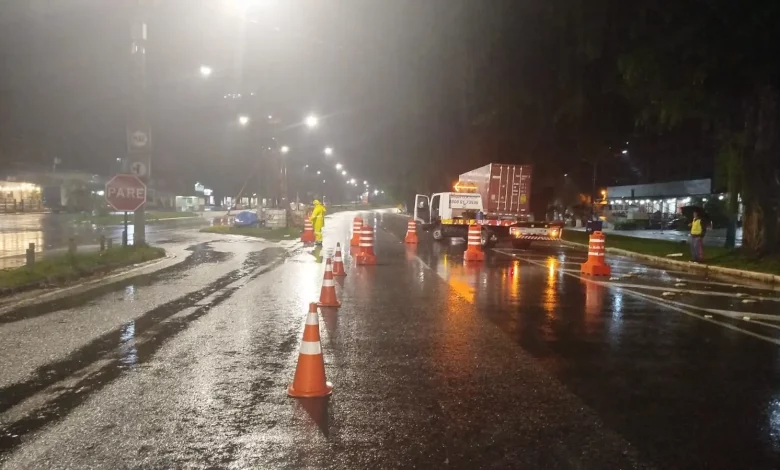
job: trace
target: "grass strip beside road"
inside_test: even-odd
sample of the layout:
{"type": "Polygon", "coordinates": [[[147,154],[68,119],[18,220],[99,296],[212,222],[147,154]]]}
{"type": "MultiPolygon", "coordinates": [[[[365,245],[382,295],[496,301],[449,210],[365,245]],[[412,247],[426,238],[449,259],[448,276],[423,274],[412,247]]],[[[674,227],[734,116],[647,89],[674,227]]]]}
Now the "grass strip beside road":
{"type": "MultiPolygon", "coordinates": [[[[120,225],[124,223],[124,214],[113,214],[93,215],[84,214],[76,216],[76,223],[90,223],[96,225],[120,225]]],[[[173,221],[181,219],[194,219],[199,217],[199,214],[190,212],[167,212],[151,211],[146,213],[146,221],[151,224],[168,221],[173,221]]],[[[128,214],[128,223],[133,224],[133,213],[128,214]]]]}
{"type": "Polygon", "coordinates": [[[117,247],[101,252],[77,253],[45,258],[35,262],[32,268],[24,267],[0,270],[0,295],[38,287],[62,284],[95,274],[102,274],[115,269],[160,258],[165,256],[165,249],[147,246],[128,246],[126,247],[117,247]]]}
{"type": "MultiPolygon", "coordinates": [[[[666,240],[658,240],[620,235],[611,233],[605,235],[607,248],[619,249],[645,255],[654,256],[680,261],[691,261],[688,242],[678,242],[666,240]],[[682,256],[672,257],[667,256],[676,253],[682,253],[682,256]]],[[[738,249],[728,249],[724,247],[704,246],[704,264],[735,269],[780,275],[780,258],[775,257],[757,258],[745,253],[738,249]]],[[[563,230],[563,240],[586,245],[589,243],[589,235],[585,232],[570,230],[563,230]]]]}
{"type": "Polygon", "coordinates": [[[271,241],[276,241],[296,239],[300,236],[302,229],[293,227],[279,228],[247,227],[219,226],[215,225],[201,229],[201,232],[209,233],[226,234],[239,235],[260,238],[271,241]]]}

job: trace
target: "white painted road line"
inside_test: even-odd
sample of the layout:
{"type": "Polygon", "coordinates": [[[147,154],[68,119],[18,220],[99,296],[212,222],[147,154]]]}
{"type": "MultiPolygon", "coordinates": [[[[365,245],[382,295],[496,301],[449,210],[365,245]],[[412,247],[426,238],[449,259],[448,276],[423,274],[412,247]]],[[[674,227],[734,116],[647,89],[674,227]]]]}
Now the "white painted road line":
{"type": "MultiPolygon", "coordinates": [[[[607,288],[619,288],[624,294],[640,298],[655,304],[703,321],[718,325],[731,330],[780,346],[780,339],[764,335],[727,323],[694,312],[687,308],[683,308],[677,305],[677,302],[665,300],[643,293],[628,289],[631,285],[618,286],[614,283],[593,280],[589,278],[566,271],[562,271],[563,274],[577,279],[595,283],[607,288]]],[[[509,256],[517,258],[544,269],[549,269],[548,265],[529,259],[518,257],[511,253],[496,249],[493,251],[509,256]]],[[[767,324],[762,322],[761,324],[766,326],[775,327],[775,325],[767,324]]],[[[747,315],[743,313],[740,315],[747,315]]]]}

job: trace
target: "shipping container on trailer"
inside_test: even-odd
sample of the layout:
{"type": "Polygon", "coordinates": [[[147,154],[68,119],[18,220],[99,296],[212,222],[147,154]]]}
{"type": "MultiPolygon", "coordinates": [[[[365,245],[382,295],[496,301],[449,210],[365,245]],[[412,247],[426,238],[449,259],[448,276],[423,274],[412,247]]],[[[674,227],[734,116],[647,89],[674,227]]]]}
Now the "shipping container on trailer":
{"type": "Polygon", "coordinates": [[[532,165],[518,165],[492,163],[459,175],[459,182],[474,184],[478,193],[482,196],[483,208],[486,215],[490,217],[507,218],[515,218],[519,220],[526,220],[530,212],[530,194],[532,171],[532,165]]]}

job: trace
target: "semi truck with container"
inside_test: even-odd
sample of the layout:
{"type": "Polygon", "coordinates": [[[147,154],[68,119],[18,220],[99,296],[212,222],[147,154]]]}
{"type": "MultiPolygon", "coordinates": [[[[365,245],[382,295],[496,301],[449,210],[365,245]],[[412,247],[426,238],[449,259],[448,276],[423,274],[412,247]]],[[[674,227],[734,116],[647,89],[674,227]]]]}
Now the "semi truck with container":
{"type": "Polygon", "coordinates": [[[452,237],[466,238],[469,225],[481,225],[482,243],[483,247],[490,247],[501,241],[511,241],[514,248],[528,248],[533,241],[546,240],[559,240],[563,230],[563,224],[554,222],[535,222],[530,211],[530,192],[533,169],[531,165],[520,165],[491,163],[460,175],[458,182],[453,185],[454,191],[437,193],[430,196],[421,194],[415,195],[414,218],[426,230],[430,231],[435,240],[442,240],[452,237]]]}

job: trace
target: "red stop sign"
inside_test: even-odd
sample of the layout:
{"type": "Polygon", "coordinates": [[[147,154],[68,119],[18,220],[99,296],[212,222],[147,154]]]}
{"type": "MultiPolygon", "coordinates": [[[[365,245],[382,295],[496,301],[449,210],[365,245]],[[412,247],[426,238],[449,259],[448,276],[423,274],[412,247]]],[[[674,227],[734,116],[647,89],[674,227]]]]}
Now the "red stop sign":
{"type": "Polygon", "coordinates": [[[141,207],[146,201],[146,194],[147,190],[146,186],[137,176],[130,174],[121,174],[115,176],[107,182],[105,189],[105,196],[106,200],[112,207],[118,211],[134,211],[141,207]]]}

